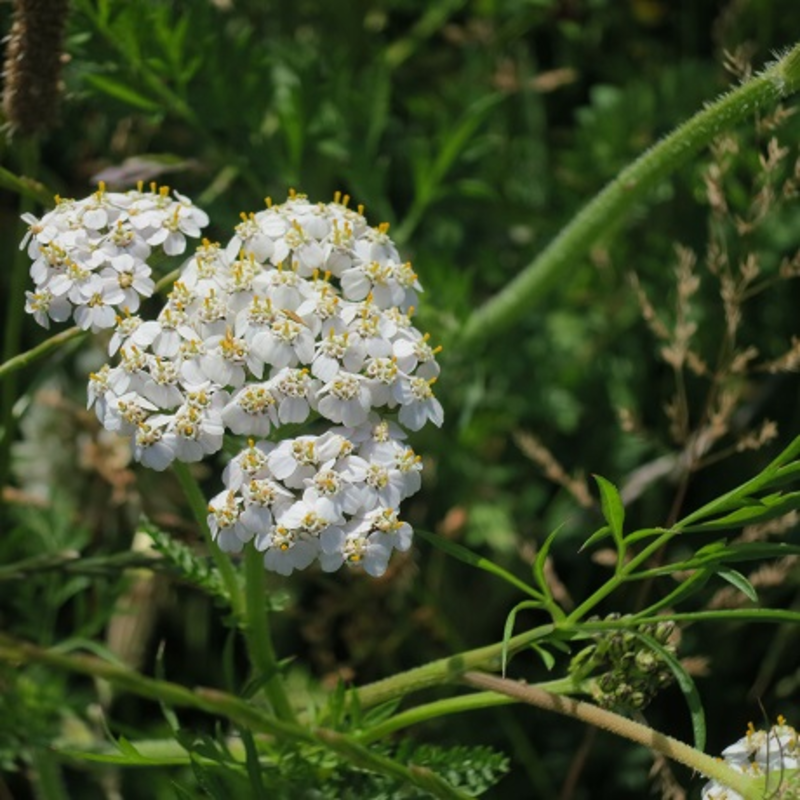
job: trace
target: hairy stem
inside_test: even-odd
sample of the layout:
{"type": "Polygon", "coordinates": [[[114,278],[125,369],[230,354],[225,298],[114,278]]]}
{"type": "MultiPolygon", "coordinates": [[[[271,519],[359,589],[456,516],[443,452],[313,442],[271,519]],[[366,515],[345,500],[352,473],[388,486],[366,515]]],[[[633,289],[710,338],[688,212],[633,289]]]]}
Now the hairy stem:
{"type": "Polygon", "coordinates": [[[741,122],[760,108],[771,105],[795,92],[800,86],[800,43],[766,70],[709,105],[646,152],[624,170],[584,207],[538,257],[496,295],[483,304],[467,320],[460,336],[460,346],[473,345],[514,324],[558,282],[563,282],[576,261],[580,260],[600,238],[619,223],[632,206],[642,201],[649,191],[723,131],[741,122]]]}

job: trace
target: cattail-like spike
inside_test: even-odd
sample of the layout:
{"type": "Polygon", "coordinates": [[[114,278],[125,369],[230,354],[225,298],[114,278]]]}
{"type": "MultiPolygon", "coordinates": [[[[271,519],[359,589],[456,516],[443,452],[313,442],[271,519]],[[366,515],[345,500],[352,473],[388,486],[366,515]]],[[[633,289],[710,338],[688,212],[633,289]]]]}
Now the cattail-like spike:
{"type": "Polygon", "coordinates": [[[10,131],[25,136],[40,134],[55,125],[60,88],[60,74],[63,57],[63,39],[68,11],[68,0],[16,0],[11,31],[7,39],[3,77],[3,109],[10,131]]]}

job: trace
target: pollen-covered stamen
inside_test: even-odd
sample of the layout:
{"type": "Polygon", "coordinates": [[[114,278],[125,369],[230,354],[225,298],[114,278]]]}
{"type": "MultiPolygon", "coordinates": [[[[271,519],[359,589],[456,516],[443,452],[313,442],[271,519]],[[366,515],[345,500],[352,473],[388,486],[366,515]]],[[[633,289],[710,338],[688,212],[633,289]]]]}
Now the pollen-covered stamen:
{"type": "Polygon", "coordinates": [[[372,463],[369,466],[366,472],[365,482],[370,487],[378,490],[383,489],[389,484],[389,473],[387,469],[381,465],[372,463]]]}
{"type": "Polygon", "coordinates": [[[352,537],[347,540],[344,545],[342,551],[345,563],[351,566],[359,566],[366,556],[367,544],[366,540],[360,537],[352,537]]]}
{"type": "Polygon", "coordinates": [[[242,292],[248,292],[252,290],[253,286],[253,282],[260,270],[253,254],[241,254],[239,259],[233,262],[231,266],[230,275],[227,288],[231,293],[242,292]]]}
{"type": "Polygon", "coordinates": [[[418,361],[425,363],[434,359],[437,354],[442,351],[443,347],[440,345],[434,348],[429,345],[428,342],[431,334],[427,333],[421,339],[414,342],[413,351],[418,361]]]}
{"type": "Polygon", "coordinates": [[[248,497],[251,502],[266,508],[276,501],[278,495],[274,486],[270,481],[262,479],[262,480],[251,479],[248,485],[248,497]]]}
{"type": "Polygon", "coordinates": [[[219,528],[229,528],[236,524],[238,520],[240,511],[236,496],[232,490],[226,493],[224,504],[220,505],[209,505],[208,510],[209,514],[213,515],[219,528]]]}
{"type": "Polygon", "coordinates": [[[131,401],[119,400],[117,406],[121,418],[127,423],[133,426],[136,426],[142,423],[150,416],[149,412],[142,408],[140,404],[132,400],[131,401]]]}
{"type": "Polygon", "coordinates": [[[318,346],[320,353],[329,357],[336,359],[342,359],[346,352],[348,347],[348,332],[338,335],[331,329],[327,337],[320,342],[318,346]]]}
{"type": "Polygon", "coordinates": [[[287,244],[291,249],[296,249],[309,242],[309,238],[298,221],[293,219],[290,224],[291,225],[290,229],[286,232],[284,237],[287,244]]]}
{"type": "Polygon", "coordinates": [[[211,288],[205,296],[201,305],[197,312],[199,320],[206,323],[210,323],[225,319],[228,311],[227,304],[224,299],[218,296],[216,290],[211,288]]]}
{"type": "Polygon", "coordinates": [[[242,340],[235,337],[231,328],[228,327],[225,335],[220,342],[220,352],[225,360],[238,365],[245,363],[248,353],[248,349],[246,343],[242,340]]]}
{"type": "Polygon", "coordinates": [[[422,457],[416,454],[412,448],[408,447],[395,455],[395,467],[401,472],[405,473],[419,468],[422,461],[422,457]]]}
{"type": "Polygon", "coordinates": [[[278,387],[280,391],[290,397],[297,398],[307,397],[310,385],[310,380],[308,376],[308,368],[290,370],[282,379],[278,387]]]}
{"type": "Polygon", "coordinates": [[[301,528],[310,534],[317,535],[323,530],[329,526],[329,523],[316,512],[314,511],[308,511],[302,518],[300,522],[301,528]]]}
{"type": "Polygon", "coordinates": [[[360,385],[356,377],[352,375],[339,373],[335,379],[330,383],[330,394],[341,400],[351,400],[359,395],[360,385]]]}
{"type": "Polygon", "coordinates": [[[204,387],[187,393],[185,403],[189,407],[195,409],[202,410],[208,407],[212,400],[212,396],[204,387]]]}
{"type": "Polygon", "coordinates": [[[238,397],[237,403],[245,412],[251,415],[260,415],[265,413],[272,407],[276,405],[276,398],[268,389],[260,385],[245,388],[247,389],[238,397]]]}
{"type": "Polygon", "coordinates": [[[269,297],[261,297],[257,295],[253,297],[247,310],[247,320],[256,326],[265,326],[270,325],[276,320],[278,312],[273,309],[272,302],[269,297]]]}
{"type": "Polygon", "coordinates": [[[406,262],[400,265],[396,265],[394,269],[394,275],[395,279],[400,286],[404,288],[412,288],[418,279],[418,275],[414,271],[410,262],[406,262]]]}
{"type": "Polygon", "coordinates": [[[433,398],[434,396],[431,386],[436,382],[436,378],[427,379],[416,377],[412,377],[410,380],[410,386],[413,397],[419,401],[424,401],[433,398]]]}
{"type": "Polygon", "coordinates": [[[374,285],[387,285],[392,278],[393,274],[393,270],[391,266],[382,264],[376,261],[372,261],[363,268],[365,274],[371,281],[374,285]]]}
{"type": "Polygon", "coordinates": [[[316,474],[313,480],[314,487],[320,495],[329,496],[337,494],[341,490],[342,484],[342,480],[340,474],[333,470],[322,470],[316,474]]]}
{"type": "Polygon", "coordinates": [[[150,447],[162,440],[163,432],[160,427],[152,426],[145,422],[138,424],[137,431],[135,437],[135,442],[138,447],[145,448],[150,447]]]}
{"type": "Polygon", "coordinates": [[[305,328],[305,325],[297,321],[290,316],[288,312],[284,311],[281,317],[272,323],[271,328],[273,335],[278,339],[289,344],[295,341],[305,328]]]}
{"type": "Polygon", "coordinates": [[[371,359],[365,371],[367,377],[381,382],[388,385],[392,383],[396,378],[398,373],[398,369],[395,357],[382,357],[371,359]]]}
{"type": "Polygon", "coordinates": [[[267,462],[267,458],[263,451],[255,447],[254,441],[251,438],[248,442],[248,448],[244,450],[239,459],[239,464],[242,470],[251,476],[263,469],[267,462]]]}
{"type": "Polygon", "coordinates": [[[372,524],[375,529],[383,533],[394,533],[404,525],[398,517],[398,512],[393,508],[383,508],[372,520],[372,524]]]}
{"type": "Polygon", "coordinates": [[[375,425],[372,431],[372,439],[377,442],[384,443],[390,441],[392,437],[389,424],[386,420],[383,420],[376,425],[375,425]]]}
{"type": "Polygon", "coordinates": [[[176,416],[174,427],[175,433],[182,438],[194,440],[199,438],[202,432],[200,424],[200,413],[196,408],[189,407],[176,416]]]}
{"type": "Polygon", "coordinates": [[[272,546],[284,552],[288,551],[294,544],[296,539],[296,532],[280,524],[273,529],[272,538],[272,546]]]}
{"type": "Polygon", "coordinates": [[[132,344],[121,349],[121,365],[125,372],[132,374],[144,370],[147,366],[147,355],[134,344],[132,344]]]}
{"type": "Polygon", "coordinates": [[[338,220],[334,219],[332,223],[331,241],[334,247],[342,249],[349,248],[352,244],[354,233],[352,226],[349,222],[345,222],[341,228],[339,227],[338,220]]]}
{"type": "Polygon", "coordinates": [[[292,444],[292,455],[297,463],[304,466],[315,466],[319,460],[316,450],[315,442],[306,440],[295,440],[292,444]]]}
{"type": "Polygon", "coordinates": [[[156,357],[152,363],[150,371],[153,379],[156,383],[163,386],[176,384],[178,380],[179,376],[176,366],[173,361],[160,357],[156,357]]]}

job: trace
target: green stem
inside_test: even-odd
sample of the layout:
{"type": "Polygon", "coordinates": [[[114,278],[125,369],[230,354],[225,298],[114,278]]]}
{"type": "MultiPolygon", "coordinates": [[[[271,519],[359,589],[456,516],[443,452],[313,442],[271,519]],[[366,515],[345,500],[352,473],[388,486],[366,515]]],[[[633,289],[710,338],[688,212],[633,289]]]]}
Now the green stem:
{"type": "Polygon", "coordinates": [[[253,546],[246,546],[245,551],[246,603],[246,636],[251,659],[256,668],[266,680],[265,690],[277,718],[285,720],[294,720],[295,716],[288,698],[273,645],[270,633],[266,597],[266,584],[263,557],[253,546]]]}
{"type": "Polygon", "coordinates": [[[557,283],[564,283],[574,270],[574,266],[600,238],[621,221],[630,208],[643,200],[649,191],[723,131],[741,122],[760,108],[771,105],[795,92],[800,86],[800,43],[768,69],[709,105],[646,152],[623,171],[586,205],[538,257],[496,295],[488,300],[469,317],[461,333],[460,346],[473,345],[514,324],[557,283]]]}
{"type": "MultiPolygon", "coordinates": [[[[358,738],[359,742],[366,744],[381,740],[398,731],[414,725],[453,714],[511,704],[519,702],[513,698],[502,696],[492,692],[482,692],[446,699],[420,705],[395,715],[363,732],[358,738]]],[[[564,694],[573,693],[580,689],[572,678],[564,678],[545,683],[535,684],[540,688],[555,694],[564,694]]]]}
{"type": "Polygon", "coordinates": [[[557,695],[538,687],[478,672],[468,672],[462,678],[470,686],[489,691],[588,723],[634,742],[641,744],[718,781],[741,795],[747,800],[755,800],[760,797],[764,786],[735,770],[723,761],[705,754],[684,743],[627,718],[585,702],[557,695]]]}
{"type": "MultiPolygon", "coordinates": [[[[501,670],[505,645],[501,642],[461,653],[438,660],[376,682],[354,689],[360,707],[365,708],[374,706],[422,689],[458,681],[465,671],[473,669],[501,670]]],[[[515,636],[508,640],[505,652],[509,655],[522,649],[534,642],[551,634],[555,628],[551,623],[515,636]]]]}
{"type": "MultiPolygon", "coordinates": [[[[87,336],[88,334],[77,327],[73,327],[54,335],[28,351],[9,358],[0,365],[0,381],[5,381],[6,386],[14,384],[10,377],[17,371],[48,355],[68,342],[87,336]]],[[[16,302],[22,308],[21,298],[17,297],[16,302]]]]}
{"type": "MultiPolygon", "coordinates": [[[[28,272],[28,259],[25,251],[15,250],[10,266],[9,282],[7,288],[7,304],[2,352],[3,363],[19,353],[24,315],[24,295],[28,272]]],[[[18,389],[16,376],[4,382],[2,389],[2,399],[0,439],[0,491],[8,482],[10,471],[10,453],[16,425],[13,411],[18,389]]],[[[23,174],[31,175],[36,173],[39,161],[39,144],[37,139],[22,140],[19,147],[23,174]]],[[[26,195],[21,195],[19,209],[21,214],[32,212],[35,203],[26,195]]],[[[25,222],[19,222],[21,235],[27,226],[25,222]]]]}
{"type": "Polygon", "coordinates": [[[236,572],[229,557],[221,551],[214,541],[207,523],[207,502],[197,482],[187,465],[176,460],[173,464],[173,470],[181,485],[191,510],[213,559],[218,569],[229,594],[231,608],[237,623],[240,627],[246,623],[246,606],[244,593],[236,572]]]}
{"type": "Polygon", "coordinates": [[[120,689],[128,691],[138,696],[155,700],[170,706],[189,708],[225,718],[236,725],[286,743],[320,745],[336,753],[349,762],[383,774],[398,778],[446,800],[466,800],[467,796],[455,790],[442,779],[430,771],[406,766],[371,751],[343,734],[323,729],[309,730],[297,724],[277,719],[261,710],[251,702],[218,690],[201,687],[190,689],[181,685],[144,676],[132,669],[114,665],[93,656],[69,655],[21,641],[0,633],[0,660],[11,664],[40,663],[71,672],[105,680],[120,689]]]}

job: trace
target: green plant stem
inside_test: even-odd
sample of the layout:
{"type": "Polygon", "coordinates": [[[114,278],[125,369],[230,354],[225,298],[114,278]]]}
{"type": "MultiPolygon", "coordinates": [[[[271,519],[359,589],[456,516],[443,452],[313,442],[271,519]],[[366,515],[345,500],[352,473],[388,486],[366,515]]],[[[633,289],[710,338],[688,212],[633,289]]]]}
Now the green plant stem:
{"type": "MultiPolygon", "coordinates": [[[[484,692],[455,697],[423,704],[397,714],[356,736],[359,742],[366,744],[381,740],[398,731],[414,725],[453,714],[517,703],[516,699],[499,695],[493,692],[484,692]]],[[[564,678],[545,683],[535,684],[540,688],[554,694],[574,693],[578,687],[572,678],[564,678]]]]}
{"type": "Polygon", "coordinates": [[[240,628],[246,624],[246,603],[244,593],[236,572],[229,557],[221,551],[214,541],[207,523],[207,505],[206,500],[197,482],[187,465],[177,460],[173,464],[173,470],[181,485],[193,515],[196,521],[210,553],[218,569],[229,594],[232,612],[240,628]]]}
{"type": "Polygon", "coordinates": [[[400,730],[435,719],[439,719],[452,714],[512,704],[518,702],[514,698],[504,697],[492,692],[482,692],[441,700],[417,706],[404,712],[394,715],[380,724],[370,728],[357,736],[358,741],[363,744],[369,744],[380,740],[400,730]]]}
{"type": "MultiPolygon", "coordinates": [[[[505,644],[501,642],[443,658],[376,682],[353,689],[360,707],[367,708],[398,698],[410,693],[434,686],[457,682],[465,671],[473,669],[501,670],[505,644]]],[[[511,654],[552,633],[556,626],[547,624],[513,637],[507,641],[506,653],[511,654]]]]}
{"type": "Polygon", "coordinates": [[[295,716],[288,698],[280,669],[275,653],[270,632],[266,596],[266,580],[263,557],[253,546],[245,547],[246,613],[247,622],[245,630],[250,656],[255,667],[266,679],[265,690],[276,716],[284,720],[294,720],[295,716]]]}
{"type": "Polygon", "coordinates": [[[537,687],[479,672],[468,672],[463,675],[464,682],[479,689],[497,692],[501,695],[582,721],[637,743],[641,744],[720,782],[749,800],[760,798],[763,787],[759,782],[738,772],[721,760],[707,755],[686,744],[627,718],[585,702],[557,695],[537,687]]]}
{"type": "Polygon", "coordinates": [[[343,734],[323,729],[309,730],[297,724],[278,719],[257,708],[253,703],[214,689],[199,687],[192,689],[173,683],[147,677],[129,668],[114,665],[93,656],[79,655],[68,655],[15,639],[0,632],[0,661],[13,664],[41,663],[63,670],[105,680],[120,689],[128,691],[138,696],[155,700],[170,706],[189,708],[225,718],[238,726],[273,737],[287,743],[321,745],[352,763],[377,772],[395,777],[419,787],[444,800],[465,800],[468,796],[454,789],[442,779],[429,771],[405,766],[386,757],[374,753],[343,734]]]}
{"type": "Polygon", "coordinates": [[[712,103],[655,145],[625,169],[585,206],[537,258],[497,294],[472,313],[462,329],[459,343],[461,347],[473,346],[515,323],[557,283],[563,284],[574,271],[574,266],[602,236],[619,224],[632,206],[643,201],[650,190],[721,133],[739,123],[758,110],[789,96],[800,88],[800,43],[763,72],[712,103]]]}
{"type": "MultiPolygon", "coordinates": [[[[10,380],[10,376],[19,370],[30,365],[53,352],[69,342],[89,335],[77,327],[73,327],[66,330],[59,332],[33,348],[25,352],[9,358],[0,365],[0,381],[4,381],[6,386],[15,384],[10,380]]],[[[17,297],[16,302],[22,308],[21,299],[17,297]]]]}
{"type": "MultiPolygon", "coordinates": [[[[28,271],[28,259],[25,251],[15,250],[10,266],[10,274],[7,288],[4,336],[2,351],[3,362],[7,362],[19,352],[21,340],[24,315],[24,294],[28,271]]],[[[7,485],[10,473],[10,452],[16,426],[14,415],[14,404],[16,400],[18,387],[16,377],[6,380],[2,388],[0,418],[0,491],[7,485]]],[[[32,175],[36,173],[39,161],[39,143],[36,138],[21,141],[19,148],[23,174],[32,175]]],[[[19,208],[20,214],[32,212],[35,202],[27,195],[21,195],[19,208]]],[[[20,235],[26,230],[27,224],[19,221],[20,235]]]]}
{"type": "MultiPolygon", "coordinates": [[[[69,342],[77,341],[88,336],[89,332],[76,327],[72,327],[53,335],[32,349],[9,358],[0,365],[0,382],[15,372],[30,365],[53,352],[69,342]]],[[[180,270],[176,269],[161,278],[155,285],[155,291],[161,293],[171,287],[180,274],[180,270]]]]}

